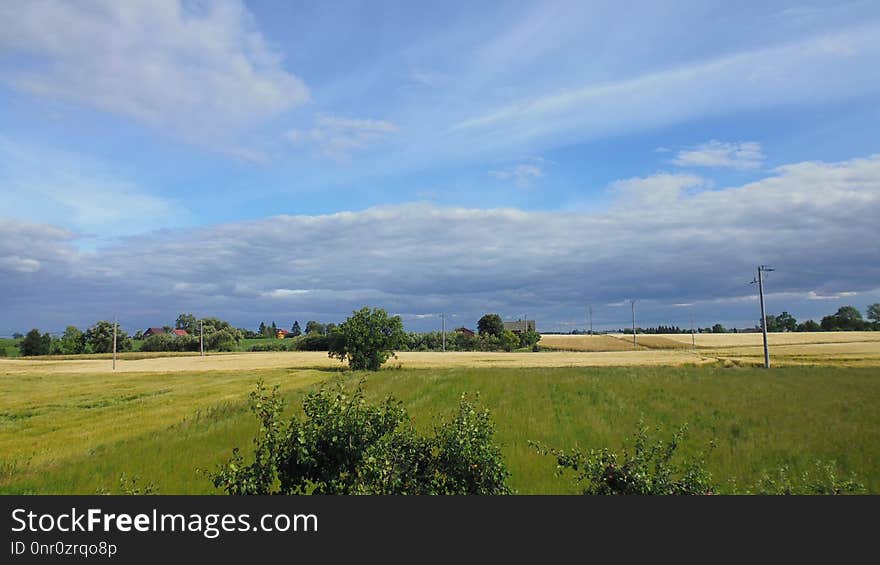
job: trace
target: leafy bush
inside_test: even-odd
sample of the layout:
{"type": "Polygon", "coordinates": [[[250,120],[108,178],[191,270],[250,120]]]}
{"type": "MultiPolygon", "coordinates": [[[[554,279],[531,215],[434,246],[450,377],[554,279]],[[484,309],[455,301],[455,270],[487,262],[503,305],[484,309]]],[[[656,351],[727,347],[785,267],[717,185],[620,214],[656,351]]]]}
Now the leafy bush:
{"type": "Polygon", "coordinates": [[[335,335],[326,335],[314,332],[310,332],[294,339],[292,347],[296,350],[303,351],[330,351],[332,342],[339,337],[335,335]]]}
{"type": "Polygon", "coordinates": [[[199,338],[196,336],[177,336],[173,334],[165,333],[152,335],[145,339],[142,344],[140,350],[146,352],[162,352],[185,351],[199,351],[199,338]]]}
{"type": "Polygon", "coordinates": [[[461,399],[458,411],[451,421],[437,425],[432,436],[420,436],[415,431],[411,420],[401,403],[390,397],[377,405],[366,402],[363,381],[349,394],[340,378],[335,384],[311,393],[303,400],[303,419],[295,416],[285,423],[281,419],[283,403],[276,386],[269,394],[261,382],[250,396],[251,409],[261,423],[256,437],[253,463],[246,464],[238,448],[234,449],[231,459],[211,474],[214,486],[234,494],[509,494],[507,479],[509,475],[499,449],[494,443],[494,427],[486,409],[481,410],[464,395],[461,399]]]}
{"type": "Polygon", "coordinates": [[[743,494],[784,495],[835,495],[864,493],[867,488],[852,475],[845,479],[838,476],[837,467],[834,461],[823,462],[816,461],[814,472],[807,471],[798,476],[793,475],[790,469],[785,465],[781,466],[772,473],[764,472],[761,478],[753,485],[745,490],[743,494]]]}
{"type": "Polygon", "coordinates": [[[561,475],[568,471],[574,472],[576,484],[581,485],[583,494],[609,495],[618,494],[666,495],[733,494],[790,495],[835,495],[864,493],[866,488],[854,475],[844,478],[840,477],[834,462],[816,462],[814,471],[807,471],[796,477],[785,464],[772,472],[765,472],[757,482],[741,491],[734,480],[724,489],[714,483],[705,463],[705,453],[679,462],[673,461],[686,434],[687,426],[682,426],[668,442],[650,440],[645,427],[640,422],[631,450],[625,446],[620,454],[606,449],[581,452],[575,449],[567,451],[546,448],[536,443],[531,444],[543,455],[551,454],[557,461],[557,474],[561,475]]]}
{"type": "Polygon", "coordinates": [[[582,485],[582,494],[605,495],[699,495],[712,494],[717,491],[702,457],[678,463],[673,461],[687,429],[686,425],[679,429],[667,443],[662,440],[652,441],[648,436],[648,430],[641,422],[634,436],[632,450],[625,446],[620,454],[605,448],[584,453],[576,449],[567,451],[547,448],[533,443],[539,453],[553,455],[557,461],[557,473],[561,475],[568,471],[574,472],[576,484],[582,485]]]}

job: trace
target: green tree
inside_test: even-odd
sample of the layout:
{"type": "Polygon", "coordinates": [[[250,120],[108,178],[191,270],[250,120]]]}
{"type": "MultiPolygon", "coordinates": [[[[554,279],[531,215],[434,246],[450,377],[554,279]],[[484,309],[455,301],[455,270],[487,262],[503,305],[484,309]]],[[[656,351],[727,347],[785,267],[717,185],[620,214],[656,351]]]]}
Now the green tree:
{"type": "Polygon", "coordinates": [[[368,370],[377,371],[390,356],[394,356],[394,350],[399,348],[405,343],[406,335],[403,330],[402,319],[398,316],[390,317],[384,309],[365,307],[355,312],[334,330],[335,339],[331,339],[328,355],[347,362],[352,370],[368,370]]]}
{"type": "Polygon", "coordinates": [[[291,333],[293,337],[297,337],[303,334],[300,325],[298,321],[295,321],[291,329],[291,333]]]}
{"type": "Polygon", "coordinates": [[[866,325],[858,309],[852,306],[844,306],[839,308],[835,314],[824,317],[821,322],[822,329],[829,331],[855,331],[865,329],[866,325]]]}
{"type": "Polygon", "coordinates": [[[519,334],[519,348],[529,348],[535,351],[539,350],[537,345],[541,338],[540,334],[532,330],[528,330],[519,334]]]}
{"type": "MultiPolygon", "coordinates": [[[[98,353],[112,353],[113,349],[113,336],[114,326],[113,322],[102,320],[97,322],[85,332],[85,340],[87,345],[91,352],[98,353]]],[[[127,351],[131,349],[131,341],[126,333],[121,327],[117,327],[117,352],[127,351]]]]}
{"type": "Polygon", "coordinates": [[[261,337],[266,337],[268,336],[271,329],[266,326],[264,322],[261,322],[259,328],[258,332],[261,337]]]}
{"type": "Polygon", "coordinates": [[[196,317],[190,313],[181,313],[177,318],[175,322],[175,329],[182,329],[186,331],[190,334],[194,334],[198,332],[198,325],[196,317]]]}
{"type": "Polygon", "coordinates": [[[880,303],[873,303],[867,307],[866,314],[867,318],[872,321],[876,324],[880,324],[880,303]]]}
{"type": "Polygon", "coordinates": [[[780,314],[775,316],[771,315],[767,315],[767,328],[769,332],[793,332],[797,330],[797,322],[795,318],[785,310],[780,314]]]}
{"type": "Polygon", "coordinates": [[[228,351],[233,351],[237,349],[237,345],[243,337],[242,333],[239,329],[232,326],[229,322],[213,317],[207,317],[197,321],[196,327],[198,328],[200,323],[204,333],[205,347],[207,350],[228,351]]]}
{"type": "Polygon", "coordinates": [[[49,355],[51,348],[51,337],[49,333],[41,334],[39,330],[34,328],[27,333],[19,344],[19,348],[21,356],[30,356],[49,355]]]}
{"type": "Polygon", "coordinates": [[[482,336],[488,335],[498,337],[500,337],[504,331],[504,325],[501,316],[497,314],[486,314],[480,318],[477,325],[478,329],[478,333],[482,336]]]}
{"type": "Polygon", "coordinates": [[[520,339],[518,335],[513,332],[509,330],[504,330],[499,337],[500,341],[500,346],[503,350],[508,352],[512,351],[520,346],[520,339]]]}
{"type": "Polygon", "coordinates": [[[65,355],[80,354],[86,352],[86,342],[84,333],[76,327],[71,325],[67,327],[61,337],[59,344],[60,352],[65,355]]]}
{"type": "Polygon", "coordinates": [[[307,334],[315,334],[322,335],[326,334],[324,325],[314,320],[310,320],[306,323],[305,332],[307,334]]]}
{"type": "Polygon", "coordinates": [[[716,323],[716,324],[712,326],[711,331],[713,333],[726,333],[726,329],[719,323],[716,323]]]}
{"type": "Polygon", "coordinates": [[[231,494],[246,495],[263,494],[484,494],[509,494],[508,473],[500,449],[494,442],[494,426],[487,410],[481,409],[465,395],[461,398],[458,411],[450,421],[436,425],[433,436],[421,436],[416,433],[412,421],[401,403],[390,397],[378,404],[367,403],[362,380],[354,391],[347,391],[343,379],[306,396],[302,403],[302,418],[296,414],[286,423],[281,420],[283,401],[276,386],[270,394],[260,382],[250,397],[250,406],[261,424],[256,437],[253,463],[246,464],[238,448],[234,449],[231,459],[212,475],[213,484],[231,494]]]}
{"type": "Polygon", "coordinates": [[[815,321],[811,319],[798,324],[796,331],[801,332],[816,332],[821,331],[822,328],[819,323],[815,322],[815,321]]]}

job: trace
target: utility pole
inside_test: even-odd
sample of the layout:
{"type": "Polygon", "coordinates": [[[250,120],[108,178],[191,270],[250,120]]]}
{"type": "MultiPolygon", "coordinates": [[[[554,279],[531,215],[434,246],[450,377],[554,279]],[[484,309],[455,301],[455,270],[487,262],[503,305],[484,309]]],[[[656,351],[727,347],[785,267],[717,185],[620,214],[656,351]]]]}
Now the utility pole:
{"type": "Polygon", "coordinates": [[[441,321],[442,343],[442,351],[445,352],[445,342],[446,344],[445,334],[446,330],[445,329],[445,313],[441,313],[441,321]]]}
{"type": "Polygon", "coordinates": [[[116,315],[114,315],[113,338],[113,345],[112,368],[115,372],[116,368],[117,343],[117,330],[118,320],[116,315]]]}
{"type": "Polygon", "coordinates": [[[690,317],[691,325],[692,345],[692,350],[695,350],[695,342],[694,323],[694,319],[692,314],[690,317]]]}
{"type": "Polygon", "coordinates": [[[763,273],[774,271],[774,269],[764,265],[762,265],[757,268],[757,279],[752,281],[752,284],[758,283],[761,314],[761,321],[763,338],[764,358],[764,368],[770,368],[770,364],[768,342],[768,336],[766,316],[764,296],[763,279],[763,273]]]}
{"type": "Polygon", "coordinates": [[[633,345],[634,349],[637,348],[636,333],[635,318],[635,314],[634,305],[637,300],[630,300],[631,304],[632,316],[632,321],[633,341],[633,345]]]}
{"type": "Polygon", "coordinates": [[[200,319],[200,356],[204,356],[205,355],[204,348],[204,340],[203,327],[203,323],[200,319]]]}
{"type": "Polygon", "coordinates": [[[590,305],[588,309],[589,313],[589,322],[590,328],[589,335],[593,336],[593,325],[592,312],[592,308],[590,305]]]}

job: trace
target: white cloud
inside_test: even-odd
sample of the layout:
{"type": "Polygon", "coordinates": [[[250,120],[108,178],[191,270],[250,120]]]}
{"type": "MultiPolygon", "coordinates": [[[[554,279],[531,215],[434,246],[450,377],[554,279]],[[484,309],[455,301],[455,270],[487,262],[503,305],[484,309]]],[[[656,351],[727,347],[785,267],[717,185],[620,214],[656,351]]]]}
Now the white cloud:
{"type": "Polygon", "coordinates": [[[312,291],[305,289],[287,289],[279,288],[281,289],[276,289],[266,292],[261,293],[261,296],[280,299],[303,295],[307,294],[312,291]]]}
{"type": "Polygon", "coordinates": [[[382,306],[389,311],[458,313],[465,322],[491,310],[515,317],[525,312],[541,321],[569,320],[587,304],[628,307],[628,298],[638,298],[644,315],[664,304],[668,316],[654,323],[688,322],[680,304],[694,304],[696,318],[755,320],[755,288],[749,285],[757,264],[771,264],[775,269],[767,284],[770,311],[827,308],[836,304],[809,299],[820,295],[866,303],[880,286],[880,234],[880,155],[833,163],[805,162],[782,166],[758,181],[740,186],[689,191],[704,181],[698,176],[662,174],[612,183],[608,191],[618,197],[613,207],[601,212],[528,212],[510,209],[484,210],[413,204],[315,216],[281,216],[126,239],[121,245],[85,254],[72,252],[67,231],[0,221],[0,258],[16,255],[40,262],[41,285],[33,285],[30,273],[2,270],[0,292],[9,303],[4,319],[16,329],[58,317],[58,295],[80,316],[94,322],[94,313],[116,307],[124,317],[138,304],[171,318],[177,311],[201,310],[244,322],[286,318],[338,320],[362,305],[382,306]],[[176,284],[194,285],[205,293],[175,291],[176,284]]]}
{"type": "Polygon", "coordinates": [[[21,219],[59,224],[101,237],[122,235],[179,225],[189,221],[189,212],[173,200],[148,192],[101,163],[77,154],[14,143],[0,135],[0,196],[6,203],[4,214],[21,219]]]}
{"type": "Polygon", "coordinates": [[[672,163],[681,167],[725,167],[739,169],[755,169],[760,168],[765,158],[760,143],[756,142],[739,142],[731,143],[712,140],[698,146],[678,152],[672,163]]]}
{"type": "Polygon", "coordinates": [[[543,169],[539,165],[530,163],[519,164],[509,169],[489,171],[489,174],[496,179],[504,181],[512,180],[517,186],[523,188],[529,186],[533,180],[540,178],[544,175],[543,169]]]}
{"type": "Polygon", "coordinates": [[[28,258],[23,258],[17,255],[9,255],[7,256],[0,256],[0,271],[7,270],[22,273],[32,273],[38,271],[41,267],[39,260],[28,258]]]}
{"type": "Polygon", "coordinates": [[[139,121],[155,128],[204,141],[272,116],[307,101],[309,94],[304,82],[284,69],[281,59],[256,29],[248,10],[237,0],[195,3],[178,0],[150,0],[75,2],[44,0],[0,5],[0,48],[7,52],[23,53],[31,57],[28,66],[8,65],[0,68],[2,80],[20,90],[37,95],[71,100],[139,121]]]}
{"type": "Polygon", "coordinates": [[[333,159],[344,159],[349,157],[351,153],[382,141],[390,135],[397,132],[399,128],[394,124],[388,121],[371,119],[357,119],[345,118],[322,114],[317,117],[314,128],[303,130],[291,130],[286,133],[287,140],[295,144],[311,144],[317,147],[322,154],[333,159]]]}
{"type": "Polygon", "coordinates": [[[707,181],[699,176],[691,174],[681,174],[660,173],[647,177],[635,177],[614,182],[609,187],[611,192],[617,197],[619,201],[627,205],[637,204],[641,206],[650,205],[667,205],[678,200],[686,189],[697,189],[707,185],[707,181]]]}

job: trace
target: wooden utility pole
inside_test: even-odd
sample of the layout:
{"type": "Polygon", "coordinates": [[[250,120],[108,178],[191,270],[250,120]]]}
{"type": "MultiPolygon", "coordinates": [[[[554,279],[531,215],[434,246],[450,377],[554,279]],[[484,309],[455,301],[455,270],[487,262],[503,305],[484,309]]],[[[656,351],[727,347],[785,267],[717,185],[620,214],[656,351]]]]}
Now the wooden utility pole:
{"type": "Polygon", "coordinates": [[[592,312],[592,308],[590,305],[588,309],[589,313],[589,324],[590,328],[589,335],[593,336],[593,325],[592,312]]]}
{"type": "Polygon", "coordinates": [[[446,341],[445,334],[446,333],[445,326],[445,313],[441,313],[441,322],[442,344],[442,351],[445,352],[445,345],[446,341]]]}

